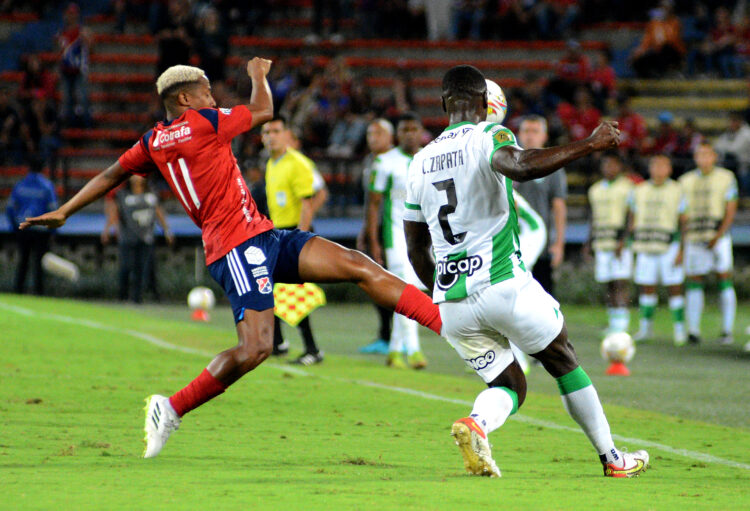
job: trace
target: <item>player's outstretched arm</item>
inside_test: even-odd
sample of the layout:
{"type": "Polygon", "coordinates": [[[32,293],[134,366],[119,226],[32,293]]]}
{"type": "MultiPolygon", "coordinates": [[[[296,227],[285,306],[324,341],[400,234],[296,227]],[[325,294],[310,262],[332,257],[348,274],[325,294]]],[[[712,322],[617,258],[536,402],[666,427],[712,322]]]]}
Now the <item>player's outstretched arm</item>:
{"type": "Polygon", "coordinates": [[[407,250],[409,259],[414,269],[416,274],[428,290],[432,290],[434,285],[435,263],[431,250],[432,244],[430,235],[428,225],[424,223],[404,220],[404,227],[407,244],[407,250]]]}
{"type": "Polygon", "coordinates": [[[252,90],[250,102],[247,106],[252,114],[252,127],[262,124],[272,119],[274,114],[273,102],[270,87],[267,80],[267,75],[270,70],[272,61],[256,57],[248,62],[247,67],[247,73],[251,80],[252,84],[252,90]]]}
{"type": "Polygon", "coordinates": [[[72,198],[56,210],[40,216],[28,218],[18,226],[22,229],[35,225],[56,228],[62,226],[71,215],[98,199],[130,177],[129,173],[117,162],[91,180],[72,198]]]}
{"type": "Polygon", "coordinates": [[[516,181],[528,181],[546,176],[571,162],[594,152],[614,148],[619,144],[620,132],[617,128],[618,122],[606,121],[598,126],[587,139],[560,146],[542,149],[534,149],[524,150],[508,145],[496,150],[492,158],[492,169],[516,181]]]}

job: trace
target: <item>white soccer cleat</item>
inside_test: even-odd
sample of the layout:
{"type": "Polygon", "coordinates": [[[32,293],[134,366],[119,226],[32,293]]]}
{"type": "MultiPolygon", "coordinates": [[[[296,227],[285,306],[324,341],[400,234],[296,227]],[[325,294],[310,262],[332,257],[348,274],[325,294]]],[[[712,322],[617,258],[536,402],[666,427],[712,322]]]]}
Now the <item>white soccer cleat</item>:
{"type": "Polygon", "coordinates": [[[632,453],[626,452],[620,452],[622,458],[619,463],[603,463],[603,468],[605,477],[627,478],[636,477],[645,471],[649,466],[649,456],[646,450],[639,450],[632,453]]]}
{"type": "Polygon", "coordinates": [[[167,397],[160,395],[153,395],[146,398],[146,406],[144,409],[146,413],[144,430],[146,434],[144,440],[146,444],[143,456],[145,458],[155,457],[160,452],[167,441],[171,433],[179,428],[181,420],[172,407],[167,397]]]}
{"type": "Polygon", "coordinates": [[[465,417],[454,422],[451,433],[455,440],[456,445],[458,446],[464,459],[464,464],[467,471],[472,474],[490,477],[501,477],[501,473],[492,457],[491,447],[487,439],[486,435],[472,417],[465,417]]]}

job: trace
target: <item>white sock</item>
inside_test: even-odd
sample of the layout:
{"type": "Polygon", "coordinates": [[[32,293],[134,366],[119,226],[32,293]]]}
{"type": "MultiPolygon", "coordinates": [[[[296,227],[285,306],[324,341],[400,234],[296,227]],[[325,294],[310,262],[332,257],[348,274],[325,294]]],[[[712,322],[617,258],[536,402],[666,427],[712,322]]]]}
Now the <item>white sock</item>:
{"type": "Polygon", "coordinates": [[[471,415],[477,423],[487,435],[500,427],[517,407],[517,395],[514,400],[511,394],[515,395],[515,392],[504,387],[493,387],[485,390],[480,393],[475,400],[471,415]]]}
{"type": "Polygon", "coordinates": [[[658,303],[658,297],[654,294],[640,294],[639,298],[640,316],[640,333],[651,336],[653,328],[653,318],[656,307],[658,303]]]}
{"type": "Polygon", "coordinates": [[[399,314],[394,314],[393,319],[391,336],[389,342],[389,352],[395,352],[402,353],[404,348],[405,324],[411,320],[399,314]]]}
{"type": "Polygon", "coordinates": [[[617,462],[620,458],[620,453],[615,447],[611,435],[610,428],[596,391],[585,371],[580,366],[568,374],[556,379],[564,406],[569,415],[577,422],[601,457],[605,457],[604,461],[611,462],[617,462]]]}
{"type": "Polygon", "coordinates": [[[675,336],[679,336],[683,335],[685,330],[684,317],[685,300],[683,296],[671,296],[669,299],[669,307],[672,314],[673,320],[674,332],[675,336]]]}
{"type": "Polygon", "coordinates": [[[720,307],[722,319],[722,333],[727,333],[731,334],[733,332],[737,303],[736,295],[734,287],[730,285],[721,290],[720,295],[720,307]]]}
{"type": "Polygon", "coordinates": [[[405,318],[406,319],[403,330],[403,338],[404,348],[407,355],[411,355],[416,352],[420,351],[419,333],[418,332],[419,325],[416,321],[405,318]]]}
{"type": "Polygon", "coordinates": [[[700,335],[700,325],[702,313],[704,305],[704,292],[702,287],[693,287],[686,290],[686,320],[689,334],[696,335],[700,335]]]}
{"type": "Polygon", "coordinates": [[[610,332],[624,332],[628,329],[630,318],[630,313],[628,308],[624,307],[618,307],[614,308],[610,308],[610,332]]]}

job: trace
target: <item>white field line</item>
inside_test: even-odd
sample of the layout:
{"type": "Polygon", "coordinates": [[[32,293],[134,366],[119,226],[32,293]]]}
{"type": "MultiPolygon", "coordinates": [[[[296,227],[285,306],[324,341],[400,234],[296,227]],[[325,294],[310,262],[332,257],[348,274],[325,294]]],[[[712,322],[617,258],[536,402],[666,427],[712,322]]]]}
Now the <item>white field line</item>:
{"type": "MultiPolygon", "coordinates": [[[[0,302],[0,308],[21,315],[82,326],[109,332],[123,333],[162,348],[211,358],[215,354],[204,350],[186,347],[173,344],[146,333],[130,329],[126,329],[85,319],[45,312],[41,312],[0,302]]],[[[750,465],[714,456],[706,453],[673,447],[652,441],[612,434],[613,439],[619,441],[652,448],[694,460],[748,470],[750,470],[750,465]]],[[[388,385],[365,380],[352,380],[334,377],[328,379],[405,394],[425,399],[465,406],[474,406],[471,401],[446,397],[413,389],[388,385]]],[[[551,429],[582,434],[581,429],[531,417],[516,413],[510,418],[525,423],[551,429]]],[[[303,376],[310,376],[313,374],[298,368],[273,364],[264,364],[268,367],[303,376]]]]}

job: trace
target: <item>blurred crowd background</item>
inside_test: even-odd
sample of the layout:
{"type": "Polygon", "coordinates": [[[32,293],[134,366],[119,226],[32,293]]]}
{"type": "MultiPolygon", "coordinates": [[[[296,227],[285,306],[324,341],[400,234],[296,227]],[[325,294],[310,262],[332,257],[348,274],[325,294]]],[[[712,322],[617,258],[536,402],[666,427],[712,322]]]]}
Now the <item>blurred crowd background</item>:
{"type": "MultiPolygon", "coordinates": [[[[583,138],[604,118],[618,119],[624,138],[619,150],[634,180],[645,177],[647,156],[662,153],[672,157],[676,176],[693,167],[692,151],[704,138],[713,141],[722,165],[736,173],[742,198],[750,196],[750,107],[746,73],[750,48],[750,11],[746,0],[582,0],[222,0],[93,0],[79,4],[48,1],[0,0],[0,197],[5,197],[28,168],[43,170],[62,199],[68,198],[163,115],[153,84],[159,73],[173,64],[195,64],[205,69],[220,107],[247,101],[251,89],[242,64],[255,53],[275,59],[270,78],[277,112],[287,118],[302,150],[315,161],[332,194],[320,216],[362,218],[362,162],[368,151],[365,128],[375,118],[395,119],[408,110],[423,116],[425,144],[447,124],[439,104],[439,78],[449,63],[470,61],[503,86],[510,106],[505,124],[515,131],[523,117],[534,113],[548,119],[550,145],[583,138]]],[[[584,218],[586,188],[597,178],[597,157],[567,168],[570,215],[584,218]]],[[[244,172],[263,170],[267,157],[257,131],[236,139],[235,153],[244,172]]],[[[180,210],[161,183],[151,183],[170,214],[180,210]]]]}

